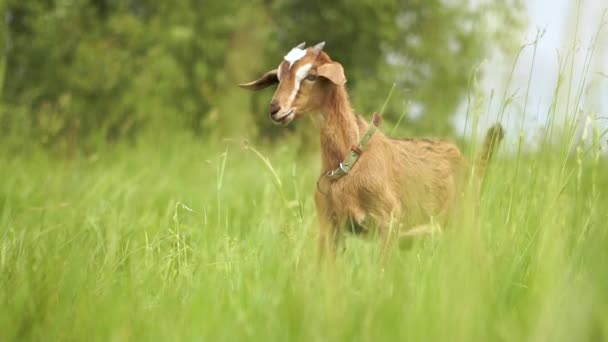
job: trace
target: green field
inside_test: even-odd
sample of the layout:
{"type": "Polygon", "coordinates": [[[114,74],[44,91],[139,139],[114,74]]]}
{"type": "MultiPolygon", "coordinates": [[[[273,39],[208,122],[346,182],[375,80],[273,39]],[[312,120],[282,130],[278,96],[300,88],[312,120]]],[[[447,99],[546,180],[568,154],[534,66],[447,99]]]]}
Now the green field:
{"type": "MultiPolygon", "coordinates": [[[[271,0],[233,1],[0,0],[0,337],[0,342],[19,341],[423,341],[548,341],[608,341],[608,68],[608,0],[527,1],[521,0],[448,1],[348,0],[318,1],[271,0]],[[327,41],[323,51],[343,67],[353,108],[369,120],[375,111],[383,115],[382,131],[389,136],[452,136],[470,161],[477,156],[484,129],[499,121],[507,132],[481,183],[468,183],[444,232],[385,252],[381,241],[350,237],[336,258],[318,258],[318,221],[313,198],[320,165],[318,128],[308,117],[281,129],[268,118],[273,88],[253,93],[237,87],[277,68],[301,41],[311,47],[327,41]]],[[[282,82],[312,82],[320,75],[323,88],[291,87],[289,108],[302,114],[310,107],[348,109],[344,102],[331,105],[321,67],[331,62],[316,51],[315,69],[291,69],[282,82]],[[303,94],[310,100],[302,107],[295,100],[303,94]]]]}
{"type": "Polygon", "coordinates": [[[33,148],[21,153],[2,153],[0,164],[0,340],[113,340],[229,340],[324,341],[328,340],[503,341],[596,341],[608,339],[608,208],[606,161],[599,158],[597,144],[575,151],[566,143],[531,153],[508,153],[503,145],[486,178],[478,210],[468,203],[457,224],[447,227],[442,236],[417,242],[408,250],[395,250],[388,264],[381,263],[379,243],[348,238],[346,251],[332,264],[319,263],[316,248],[317,225],[312,194],[318,170],[318,155],[300,152],[292,140],[253,150],[238,142],[203,143],[198,139],[183,137],[129,146],[121,144],[92,153],[62,159],[33,148]]]}

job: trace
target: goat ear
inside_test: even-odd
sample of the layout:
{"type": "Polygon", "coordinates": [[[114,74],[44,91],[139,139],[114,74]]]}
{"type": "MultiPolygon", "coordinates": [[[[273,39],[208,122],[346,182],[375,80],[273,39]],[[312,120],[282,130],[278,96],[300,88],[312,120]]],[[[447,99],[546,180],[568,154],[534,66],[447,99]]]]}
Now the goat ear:
{"type": "Polygon", "coordinates": [[[277,70],[271,70],[258,79],[254,81],[247,83],[239,84],[240,87],[250,90],[255,91],[263,89],[273,85],[279,83],[277,74],[277,70]]]}
{"type": "Polygon", "coordinates": [[[344,72],[344,70],[340,63],[334,62],[330,62],[322,65],[317,68],[317,74],[329,80],[333,83],[337,85],[343,86],[346,82],[346,78],[344,72]]]}

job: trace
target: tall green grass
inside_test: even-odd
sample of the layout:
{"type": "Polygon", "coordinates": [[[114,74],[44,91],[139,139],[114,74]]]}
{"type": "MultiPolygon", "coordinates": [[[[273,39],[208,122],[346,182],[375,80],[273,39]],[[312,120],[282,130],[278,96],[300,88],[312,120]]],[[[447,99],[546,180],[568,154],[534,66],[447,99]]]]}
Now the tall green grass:
{"type": "Polygon", "coordinates": [[[317,167],[316,156],[304,157],[286,147],[259,151],[259,155],[237,144],[200,145],[191,139],[178,139],[159,147],[118,148],[87,157],[58,162],[44,153],[2,158],[0,176],[0,340],[258,340],[500,340],[599,340],[608,338],[608,208],[606,162],[597,156],[569,162],[548,150],[520,158],[518,170],[511,156],[499,157],[487,176],[476,217],[469,217],[463,225],[450,227],[440,238],[417,242],[409,251],[396,251],[387,266],[378,261],[379,244],[348,239],[346,252],[337,259],[335,267],[319,267],[316,256],[316,220],[312,198],[317,167]]]}
{"type": "Polygon", "coordinates": [[[166,141],[143,141],[135,147],[119,145],[91,154],[61,160],[34,148],[21,155],[0,153],[0,340],[119,340],[266,340],[323,341],[327,340],[506,341],[608,341],[608,162],[600,157],[600,133],[586,135],[587,141],[575,140],[578,123],[570,113],[578,113],[579,103],[565,104],[564,125],[548,124],[540,150],[532,152],[517,148],[515,154],[501,153],[491,165],[478,202],[465,203],[459,220],[438,237],[417,242],[408,250],[393,250],[389,263],[380,262],[380,244],[348,238],[346,251],[331,265],[319,264],[316,251],[317,224],[312,196],[318,170],[318,156],[300,154],[293,141],[284,141],[278,146],[254,146],[230,141],[207,143],[177,135],[166,141]]]}

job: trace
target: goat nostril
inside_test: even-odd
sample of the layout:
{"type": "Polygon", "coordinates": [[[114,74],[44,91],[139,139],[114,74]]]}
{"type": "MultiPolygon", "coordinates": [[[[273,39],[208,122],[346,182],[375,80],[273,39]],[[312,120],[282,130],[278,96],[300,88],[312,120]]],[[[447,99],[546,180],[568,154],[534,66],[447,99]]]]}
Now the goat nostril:
{"type": "Polygon", "coordinates": [[[275,115],[280,110],[280,106],[275,102],[271,102],[269,110],[271,115],[275,115]]]}

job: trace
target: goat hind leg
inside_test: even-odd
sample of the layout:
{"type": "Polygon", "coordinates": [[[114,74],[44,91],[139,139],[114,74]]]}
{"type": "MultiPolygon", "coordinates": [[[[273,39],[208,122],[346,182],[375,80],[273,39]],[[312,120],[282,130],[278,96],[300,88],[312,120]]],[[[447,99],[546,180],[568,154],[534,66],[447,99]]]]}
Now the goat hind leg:
{"type": "Polygon", "coordinates": [[[400,232],[398,237],[399,241],[399,245],[402,247],[410,247],[412,242],[417,238],[426,237],[432,237],[442,233],[441,226],[437,223],[431,222],[426,224],[416,226],[413,228],[404,232],[400,232]]]}
{"type": "Polygon", "coordinates": [[[395,215],[387,215],[386,219],[381,221],[378,231],[380,235],[382,242],[381,258],[384,265],[388,264],[395,242],[399,242],[399,229],[397,221],[395,218],[395,215]]]}

